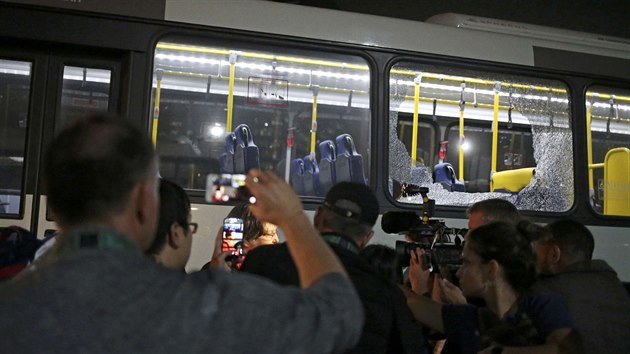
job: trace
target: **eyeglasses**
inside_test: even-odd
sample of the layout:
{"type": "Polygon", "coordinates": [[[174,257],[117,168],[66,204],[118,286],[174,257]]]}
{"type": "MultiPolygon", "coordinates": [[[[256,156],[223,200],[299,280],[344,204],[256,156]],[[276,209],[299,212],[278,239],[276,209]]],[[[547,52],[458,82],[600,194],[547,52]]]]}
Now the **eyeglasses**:
{"type": "Polygon", "coordinates": [[[193,222],[189,222],[191,223],[188,223],[189,231],[190,229],[191,234],[195,234],[196,233],[198,228],[198,224],[193,222]]]}

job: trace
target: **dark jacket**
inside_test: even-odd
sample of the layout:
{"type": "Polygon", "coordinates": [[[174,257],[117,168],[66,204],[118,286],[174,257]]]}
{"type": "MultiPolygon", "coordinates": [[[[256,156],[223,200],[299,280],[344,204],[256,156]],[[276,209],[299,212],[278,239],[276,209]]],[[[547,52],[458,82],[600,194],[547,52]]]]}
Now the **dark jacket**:
{"type": "MultiPolygon", "coordinates": [[[[347,353],[424,353],[424,341],[420,326],[414,322],[412,315],[407,306],[405,297],[396,286],[377,274],[366,260],[354,251],[336,245],[330,244],[333,250],[342,262],[358,293],[364,306],[366,320],[359,344],[347,353]]],[[[257,247],[248,253],[240,270],[262,276],[284,285],[299,286],[299,280],[297,272],[288,250],[287,245],[282,244],[257,247]]]]}
{"type": "Polygon", "coordinates": [[[630,353],[630,298],[624,288],[613,269],[604,260],[593,260],[571,264],[558,274],[542,277],[535,285],[535,289],[539,292],[554,292],[560,294],[565,300],[576,327],[582,336],[586,353],[630,353]]]}

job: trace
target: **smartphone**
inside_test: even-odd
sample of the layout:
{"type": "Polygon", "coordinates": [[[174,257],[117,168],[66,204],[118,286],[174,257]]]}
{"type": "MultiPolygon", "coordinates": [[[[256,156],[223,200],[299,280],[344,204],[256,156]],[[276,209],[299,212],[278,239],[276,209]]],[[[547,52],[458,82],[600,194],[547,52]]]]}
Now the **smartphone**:
{"type": "Polygon", "coordinates": [[[206,182],[206,189],[205,198],[207,202],[214,203],[225,203],[231,201],[245,201],[251,203],[255,203],[255,197],[253,197],[245,185],[246,174],[208,174],[206,182]]]}
{"type": "Polygon", "coordinates": [[[239,256],[243,255],[243,220],[239,218],[225,218],[223,223],[222,240],[222,252],[229,252],[233,256],[239,256]]]}

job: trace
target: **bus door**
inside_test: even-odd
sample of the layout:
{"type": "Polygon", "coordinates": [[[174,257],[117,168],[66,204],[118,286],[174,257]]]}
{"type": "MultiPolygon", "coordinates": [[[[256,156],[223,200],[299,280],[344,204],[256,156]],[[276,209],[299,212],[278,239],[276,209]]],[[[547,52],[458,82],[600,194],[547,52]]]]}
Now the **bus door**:
{"type": "Polygon", "coordinates": [[[46,230],[54,230],[55,226],[46,204],[46,198],[41,179],[44,151],[49,142],[64,126],[91,113],[119,113],[119,105],[122,56],[117,53],[105,53],[101,51],[64,49],[60,50],[53,46],[31,46],[20,44],[20,46],[0,46],[0,226],[17,225],[30,230],[42,238],[46,230]]]}

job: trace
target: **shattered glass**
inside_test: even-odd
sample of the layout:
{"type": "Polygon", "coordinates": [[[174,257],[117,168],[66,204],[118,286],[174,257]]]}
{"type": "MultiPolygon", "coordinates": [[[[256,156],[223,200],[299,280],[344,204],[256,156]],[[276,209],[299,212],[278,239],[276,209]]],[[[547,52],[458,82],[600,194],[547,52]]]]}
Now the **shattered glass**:
{"type": "MultiPolygon", "coordinates": [[[[534,159],[536,163],[535,174],[527,186],[517,193],[484,192],[472,193],[447,191],[440,183],[433,183],[430,167],[421,167],[411,168],[411,158],[407,148],[397,135],[398,115],[405,98],[398,94],[405,89],[404,85],[391,85],[389,124],[389,189],[392,194],[393,181],[415,184],[429,188],[428,198],[435,199],[436,205],[469,206],[479,201],[494,198],[509,200],[521,210],[538,210],[560,212],[568,210],[574,201],[573,158],[573,147],[572,132],[569,117],[569,105],[566,93],[557,91],[541,92],[532,86],[528,88],[511,89],[515,97],[511,97],[509,103],[504,96],[501,97],[503,106],[510,104],[514,110],[527,119],[530,125],[533,141],[534,159]],[[531,99],[535,94],[539,99],[531,99]]],[[[417,204],[422,204],[422,196],[398,197],[398,202],[417,204]]],[[[544,81],[534,83],[550,87],[561,88],[558,83],[544,81]]],[[[523,84],[523,78],[519,78],[515,83],[523,84]]],[[[487,79],[496,80],[496,77],[487,79]]]]}

